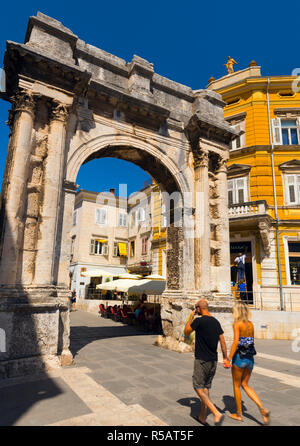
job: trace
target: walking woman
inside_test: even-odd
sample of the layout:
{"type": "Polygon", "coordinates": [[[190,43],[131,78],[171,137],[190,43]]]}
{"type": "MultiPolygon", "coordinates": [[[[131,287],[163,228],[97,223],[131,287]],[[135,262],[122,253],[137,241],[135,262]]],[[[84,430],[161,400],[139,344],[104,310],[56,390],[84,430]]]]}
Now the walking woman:
{"type": "Polygon", "coordinates": [[[264,408],[259,398],[253,389],[248,384],[254,364],[254,356],[256,353],[254,345],[254,328],[252,323],[249,319],[250,315],[249,309],[245,303],[240,301],[235,304],[233,310],[233,317],[235,321],[233,325],[234,333],[234,339],[228,359],[232,362],[232,374],[234,391],[234,395],[236,406],[236,413],[228,415],[230,417],[239,421],[243,421],[241,393],[241,386],[246,393],[257,405],[263,418],[263,425],[270,425],[270,412],[268,409],[264,408]]]}

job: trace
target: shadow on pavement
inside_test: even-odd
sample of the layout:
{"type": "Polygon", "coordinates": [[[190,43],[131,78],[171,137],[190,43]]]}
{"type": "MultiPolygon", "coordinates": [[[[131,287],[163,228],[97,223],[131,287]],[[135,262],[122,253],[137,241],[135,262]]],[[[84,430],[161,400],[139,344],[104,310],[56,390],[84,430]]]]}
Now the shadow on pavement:
{"type": "Polygon", "coordinates": [[[111,323],[116,325],[94,327],[82,326],[70,326],[70,350],[74,357],[76,356],[77,352],[87,345],[94,341],[103,339],[112,338],[122,337],[139,336],[156,336],[162,333],[159,331],[146,331],[140,327],[125,325],[120,325],[112,321],[111,323]]]}
{"type": "MultiPolygon", "coordinates": [[[[236,412],[236,408],[235,401],[233,396],[225,395],[223,397],[223,401],[225,406],[223,410],[224,412],[227,411],[232,414],[236,412]]],[[[259,424],[260,425],[264,425],[261,422],[251,415],[247,413],[247,409],[242,400],[242,408],[243,416],[259,424]]]]}

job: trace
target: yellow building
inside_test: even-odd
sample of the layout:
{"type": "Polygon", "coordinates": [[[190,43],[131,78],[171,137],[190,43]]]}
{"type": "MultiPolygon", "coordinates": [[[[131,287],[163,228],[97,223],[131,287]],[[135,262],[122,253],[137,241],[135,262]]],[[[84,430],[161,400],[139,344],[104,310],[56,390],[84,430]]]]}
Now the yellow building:
{"type": "Polygon", "coordinates": [[[153,179],[152,192],[153,201],[152,232],[152,269],[153,273],[161,275],[166,277],[166,235],[167,219],[164,214],[165,210],[163,202],[163,198],[161,190],[153,179]]]}
{"type": "Polygon", "coordinates": [[[232,285],[236,284],[236,273],[234,261],[239,252],[246,252],[245,273],[249,300],[253,298],[257,306],[290,310],[300,310],[300,96],[296,76],[261,76],[260,68],[253,61],[248,68],[225,76],[217,80],[211,78],[207,88],[220,93],[226,105],[224,110],[225,116],[229,123],[239,131],[239,136],[231,143],[230,158],[228,165],[228,193],[230,224],[230,244],[232,268],[232,285]]]}

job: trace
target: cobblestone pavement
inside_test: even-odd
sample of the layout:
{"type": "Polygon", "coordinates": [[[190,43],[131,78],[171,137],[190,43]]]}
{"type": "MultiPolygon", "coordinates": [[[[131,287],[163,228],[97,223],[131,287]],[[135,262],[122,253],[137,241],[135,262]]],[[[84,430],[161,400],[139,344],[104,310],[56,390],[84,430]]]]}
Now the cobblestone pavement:
{"type": "MultiPolygon", "coordinates": [[[[74,365],[46,374],[0,381],[0,425],[21,425],[36,426],[40,425],[107,426],[136,425],[200,426],[192,417],[200,412],[201,404],[192,387],[193,354],[189,353],[182,354],[163,349],[153,345],[156,335],[147,333],[134,327],[104,319],[95,314],[78,311],[71,313],[71,348],[75,361],[74,365]]],[[[292,341],[256,340],[257,353],[254,370],[250,383],[257,392],[264,405],[270,409],[272,414],[272,426],[300,426],[300,353],[292,352],[292,341]]],[[[219,364],[211,392],[211,396],[217,407],[223,412],[227,413],[233,412],[234,406],[231,373],[219,364]]],[[[256,405],[243,393],[244,423],[225,417],[224,426],[261,426],[261,417],[256,405]]],[[[213,426],[213,416],[209,414],[207,422],[213,426]]]]}

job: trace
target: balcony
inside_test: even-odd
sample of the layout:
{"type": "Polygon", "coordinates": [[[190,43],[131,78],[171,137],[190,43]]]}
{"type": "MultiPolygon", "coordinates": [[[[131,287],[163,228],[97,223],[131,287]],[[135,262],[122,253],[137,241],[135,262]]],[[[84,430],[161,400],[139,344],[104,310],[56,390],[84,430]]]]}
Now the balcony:
{"type": "Polygon", "coordinates": [[[270,238],[270,231],[272,220],[268,213],[268,206],[266,200],[260,200],[256,201],[234,204],[229,206],[229,220],[230,232],[233,233],[237,231],[251,230],[258,231],[262,242],[265,254],[269,256],[271,251],[270,238]]]}
{"type": "Polygon", "coordinates": [[[264,216],[268,214],[267,212],[268,206],[266,201],[264,200],[257,200],[259,201],[254,201],[235,204],[233,204],[229,205],[229,219],[243,218],[247,217],[246,218],[258,216],[264,216]]]}

